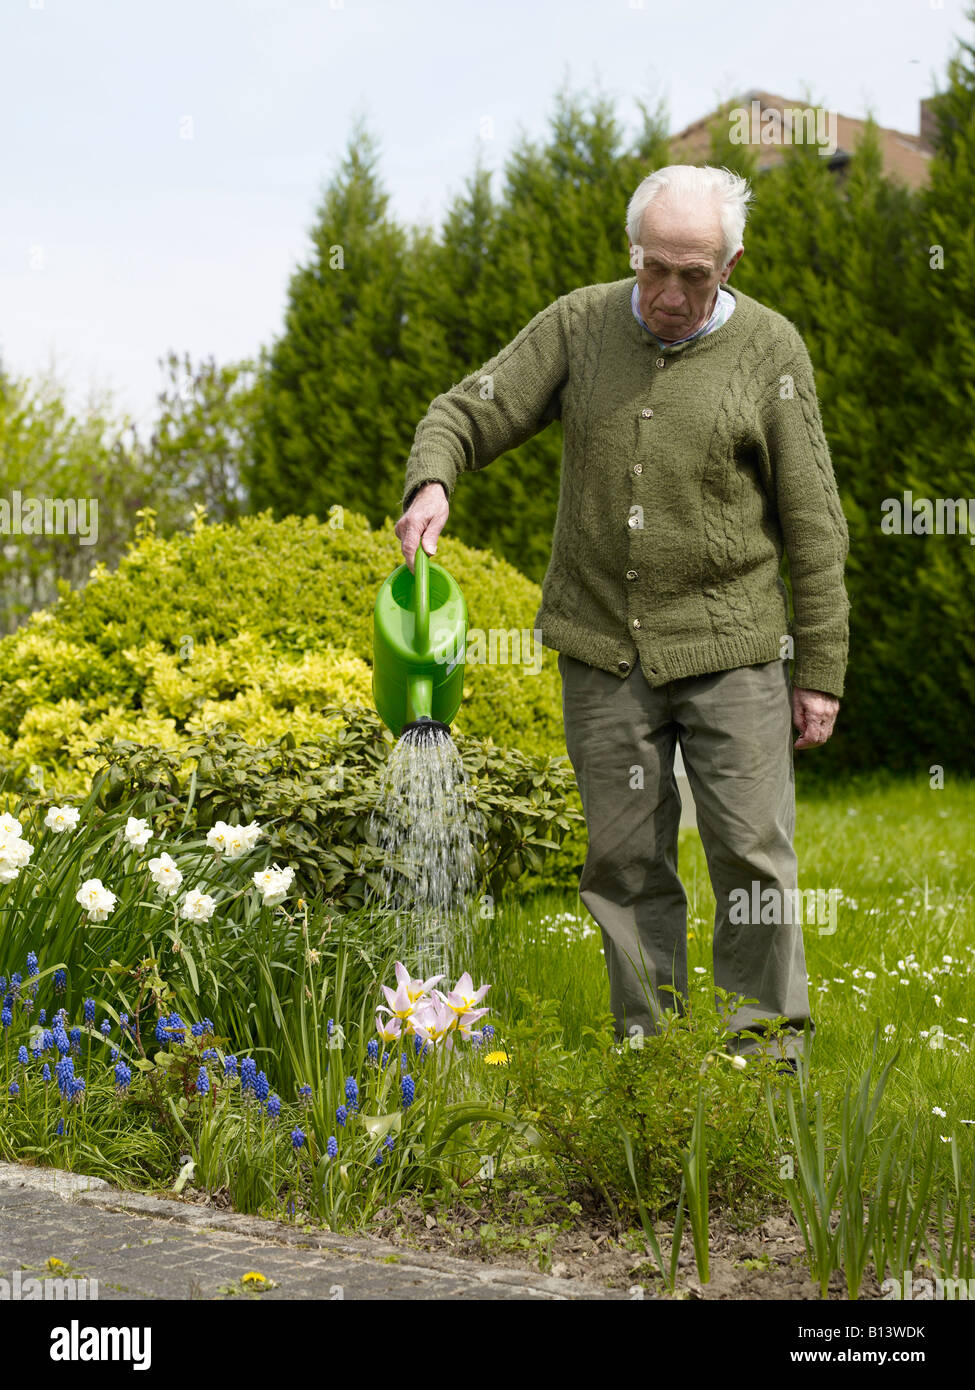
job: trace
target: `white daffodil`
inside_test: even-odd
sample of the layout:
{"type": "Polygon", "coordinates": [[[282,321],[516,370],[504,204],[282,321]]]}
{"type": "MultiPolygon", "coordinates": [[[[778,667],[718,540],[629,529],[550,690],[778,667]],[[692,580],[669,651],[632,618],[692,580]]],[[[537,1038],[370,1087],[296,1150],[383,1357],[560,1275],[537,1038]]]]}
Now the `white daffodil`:
{"type": "Polygon", "coordinates": [[[248,825],[240,828],[241,832],[246,838],[247,845],[248,849],[253,849],[256,845],[258,841],[265,833],[262,827],[255,821],[251,821],[248,825]]]}
{"type": "Polygon", "coordinates": [[[104,887],[100,879],[95,878],[84,881],[76,895],[76,900],[84,909],[92,922],[103,922],[114,908],[117,900],[116,895],[104,887]]]}
{"type": "Polygon", "coordinates": [[[225,832],[225,856],[228,861],[237,860],[252,849],[254,843],[246,827],[228,826],[225,832]]]}
{"type": "Polygon", "coordinates": [[[208,833],[206,838],[208,846],[217,853],[222,854],[230,861],[236,860],[253,849],[264,832],[255,820],[244,826],[232,826],[223,821],[218,821],[208,833]]]}
{"type": "Polygon", "coordinates": [[[152,879],[156,884],[161,894],[165,896],[172,896],[177,893],[183,878],[182,874],[177,867],[169,854],[164,852],[160,856],[149,861],[149,868],[152,879]]]}
{"type": "Polygon", "coordinates": [[[206,838],[207,845],[217,853],[223,854],[226,850],[226,835],[230,828],[225,821],[219,820],[208,832],[206,838]]]}
{"type": "Polygon", "coordinates": [[[152,836],[152,832],[146,820],[130,816],[127,821],[124,833],[126,839],[130,846],[137,849],[143,849],[152,836]]]}
{"type": "Polygon", "coordinates": [[[0,820],[0,883],[8,883],[14,881],[23,867],[28,863],[33,852],[33,847],[19,834],[22,828],[16,820],[5,813],[0,820]]]}
{"type": "Polygon", "coordinates": [[[63,833],[73,829],[77,826],[80,815],[79,809],[71,806],[58,807],[52,806],[48,811],[44,821],[44,825],[57,833],[63,833]]]}
{"type": "Polygon", "coordinates": [[[263,895],[263,906],[278,906],[287,896],[294,877],[294,870],[289,867],[282,869],[275,865],[253,874],[253,882],[263,895]]]}
{"type": "Polygon", "coordinates": [[[183,902],[180,915],[187,920],[200,923],[209,921],[213,914],[217,903],[213,897],[197,890],[192,890],[186,894],[183,902]]]}

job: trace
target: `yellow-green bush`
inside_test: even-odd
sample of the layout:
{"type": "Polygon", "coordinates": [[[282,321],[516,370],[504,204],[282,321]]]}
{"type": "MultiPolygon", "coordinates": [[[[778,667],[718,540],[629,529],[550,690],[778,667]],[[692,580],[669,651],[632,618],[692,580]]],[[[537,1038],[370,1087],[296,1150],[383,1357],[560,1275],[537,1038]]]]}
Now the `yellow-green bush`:
{"type": "MultiPolygon", "coordinates": [[[[247,517],[235,524],[197,524],[192,531],[165,539],[149,534],[137,539],[114,573],[97,566],[85,589],[64,591],[59,601],[0,642],[0,760],[15,785],[33,765],[43,768],[51,790],[78,790],[92,764],[83,752],[96,737],[109,736],[174,748],[184,735],[222,723],[253,744],[290,732],[300,739],[330,732],[331,722],[320,711],[342,705],[371,705],[372,609],[376,592],[402,556],[391,523],[374,532],[363,518],[347,512],[322,525],[314,518],[247,517]]],[[[545,754],[564,753],[559,682],[554,653],[547,650],[538,676],[522,665],[470,665],[456,728],[461,732],[545,754]]],[[[441,539],[437,559],[457,578],[467,599],[472,629],[530,629],[539,604],[540,590],[506,562],[447,537],[441,539]]]]}

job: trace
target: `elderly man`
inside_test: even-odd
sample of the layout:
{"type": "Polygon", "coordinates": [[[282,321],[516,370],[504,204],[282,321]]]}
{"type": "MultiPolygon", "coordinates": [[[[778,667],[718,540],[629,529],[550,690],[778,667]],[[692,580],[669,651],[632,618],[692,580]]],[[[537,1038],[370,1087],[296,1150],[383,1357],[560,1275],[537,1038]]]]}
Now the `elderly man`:
{"type": "Polygon", "coordinates": [[[729,1052],[761,1050],[767,1021],[788,1020],[777,1047],[793,1070],[810,1017],[801,922],[797,919],[793,750],[824,744],[833,730],[847,662],[849,605],[843,577],[849,539],[821,421],[810,358],[797,329],[784,317],[726,284],[742,252],[749,185],[727,170],[669,165],[644,178],[630,201],[626,226],[634,277],[577,288],[545,307],[491,361],[434,400],[414,435],[397,534],[409,565],[419,544],[434,554],[458,473],[483,467],[560,418],[564,437],[557,520],[536,623],[544,644],[558,650],[567,748],[580,788],[589,839],[579,894],[601,928],[618,1039],[635,1043],[687,997],[686,895],[676,872],[680,801],[672,765],[679,739],[717,904],[713,940],[714,982],[735,999],[726,1022],[729,1052]],[[792,624],[780,571],[784,549],[788,556],[794,610],[792,624]]]}

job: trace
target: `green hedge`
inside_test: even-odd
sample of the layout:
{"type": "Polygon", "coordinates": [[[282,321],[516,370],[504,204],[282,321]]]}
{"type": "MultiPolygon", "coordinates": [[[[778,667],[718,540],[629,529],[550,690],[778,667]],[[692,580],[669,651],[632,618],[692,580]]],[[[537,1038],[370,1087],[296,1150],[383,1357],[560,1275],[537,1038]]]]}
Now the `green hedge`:
{"type": "MultiPolygon", "coordinates": [[[[78,791],[86,784],[95,764],[84,752],[103,736],[176,749],[187,736],[221,723],[253,744],[291,732],[300,739],[325,736],[332,727],[322,710],[343,705],[371,706],[372,610],[377,590],[402,557],[390,522],[374,531],[360,515],[338,513],[327,521],[293,517],[277,522],[266,512],[229,525],[198,522],[191,531],[164,539],[148,533],[138,538],[114,572],[97,566],[85,588],[70,591],[0,643],[0,758],[5,766],[8,790],[22,786],[31,767],[44,771],[49,790],[78,791]]],[[[456,731],[549,755],[565,754],[556,653],[546,650],[541,671],[535,676],[526,665],[470,665],[456,731]]],[[[466,596],[472,629],[530,629],[540,600],[539,588],[506,562],[447,537],[440,542],[437,559],[455,576],[466,596]]]]}
{"type": "MultiPolygon", "coordinates": [[[[379,889],[384,856],[368,826],[374,809],[381,808],[380,786],[393,739],[373,710],[348,707],[331,711],[336,729],[327,737],[298,743],[290,734],[256,749],[225,728],[212,729],[176,751],[105,739],[100,746],[95,782],[98,804],[106,811],[136,798],[131,814],[150,817],[157,837],[175,835],[189,823],[202,834],[220,820],[244,825],[254,819],[265,828],[272,861],[295,868],[297,893],[322,894],[345,911],[363,906],[368,885],[379,889]]],[[[568,802],[576,784],[568,758],[502,748],[490,740],[458,735],[455,742],[484,827],[484,839],[475,845],[481,889],[498,898],[510,884],[555,864],[562,841],[578,826],[580,815],[568,802]]]]}

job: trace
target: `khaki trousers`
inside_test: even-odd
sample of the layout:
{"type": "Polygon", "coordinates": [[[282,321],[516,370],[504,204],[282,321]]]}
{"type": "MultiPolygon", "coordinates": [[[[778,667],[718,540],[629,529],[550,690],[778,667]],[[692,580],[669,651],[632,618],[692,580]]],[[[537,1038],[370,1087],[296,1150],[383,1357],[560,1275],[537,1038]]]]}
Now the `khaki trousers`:
{"type": "Polygon", "coordinates": [[[810,1017],[802,929],[786,908],[773,925],[763,925],[752,911],[742,915],[740,889],[753,904],[771,888],[783,903],[797,889],[797,861],[793,846],[795,803],[790,679],[786,662],[778,660],[675,681],[652,690],[638,665],[625,680],[559,653],[566,744],[580,790],[588,831],[588,850],[580,881],[580,897],[601,929],[618,1040],[656,1031],[662,1008],[683,1012],[687,991],[687,899],[677,871],[680,799],[674,772],[675,747],[679,738],[716,902],[713,943],[714,984],[740,998],[726,1022],[729,1051],[747,1053],[760,1045],[735,1035],[743,1028],[761,1032],[763,1020],[785,1015],[790,1029],[775,1051],[792,1057],[803,1050],[803,1025],[816,1032],[810,1017]]]}

